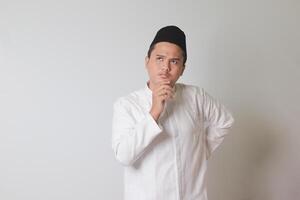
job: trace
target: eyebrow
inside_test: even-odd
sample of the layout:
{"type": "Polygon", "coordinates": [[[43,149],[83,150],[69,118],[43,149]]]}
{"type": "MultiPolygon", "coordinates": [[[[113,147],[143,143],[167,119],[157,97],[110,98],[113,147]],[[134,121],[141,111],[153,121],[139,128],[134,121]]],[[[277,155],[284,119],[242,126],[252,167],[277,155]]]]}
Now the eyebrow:
{"type": "MultiPolygon", "coordinates": [[[[156,57],[165,57],[167,56],[163,55],[157,54],[156,57]]],[[[180,60],[180,58],[176,57],[172,58],[169,59],[176,60],[180,60]]]]}

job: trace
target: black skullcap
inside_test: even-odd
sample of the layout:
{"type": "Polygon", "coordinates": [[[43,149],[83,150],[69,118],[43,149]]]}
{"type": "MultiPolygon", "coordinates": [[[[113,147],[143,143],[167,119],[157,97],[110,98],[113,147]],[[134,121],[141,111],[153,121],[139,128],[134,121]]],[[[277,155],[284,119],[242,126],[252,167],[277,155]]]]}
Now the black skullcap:
{"type": "Polygon", "coordinates": [[[185,61],[186,59],[187,54],[186,47],[186,37],[184,32],[179,28],[177,26],[171,25],[172,26],[167,26],[160,29],[156,34],[150,46],[150,47],[160,42],[169,42],[177,45],[182,49],[185,54],[185,61]]]}

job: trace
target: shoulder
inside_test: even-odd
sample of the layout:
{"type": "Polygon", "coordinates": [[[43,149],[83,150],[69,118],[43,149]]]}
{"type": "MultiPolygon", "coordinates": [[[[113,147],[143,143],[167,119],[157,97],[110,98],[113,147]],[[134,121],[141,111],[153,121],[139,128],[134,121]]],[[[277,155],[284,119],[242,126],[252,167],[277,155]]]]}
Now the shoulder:
{"type": "Polygon", "coordinates": [[[201,95],[205,92],[203,88],[199,86],[195,85],[181,83],[177,83],[177,86],[181,92],[182,93],[189,96],[201,95]]]}
{"type": "Polygon", "coordinates": [[[133,107],[138,105],[141,100],[141,99],[143,96],[143,89],[139,89],[129,93],[129,94],[119,97],[115,100],[113,104],[114,108],[121,108],[121,107],[125,109],[131,109],[133,107]]]}

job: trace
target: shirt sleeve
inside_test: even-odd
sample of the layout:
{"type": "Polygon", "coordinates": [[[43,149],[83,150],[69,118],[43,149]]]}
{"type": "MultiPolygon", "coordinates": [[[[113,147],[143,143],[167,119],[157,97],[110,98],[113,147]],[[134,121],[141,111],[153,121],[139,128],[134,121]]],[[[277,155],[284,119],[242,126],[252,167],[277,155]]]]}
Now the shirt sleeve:
{"type": "Polygon", "coordinates": [[[198,88],[198,105],[200,109],[204,122],[204,126],[206,142],[206,154],[207,160],[216,149],[223,141],[224,137],[228,132],[234,122],[234,119],[231,113],[218,101],[212,97],[206,92],[202,89],[198,88]]]}
{"type": "Polygon", "coordinates": [[[133,111],[124,101],[123,103],[120,99],[114,103],[113,109],[112,132],[112,146],[116,159],[122,164],[126,166],[132,165],[146,150],[154,139],[162,132],[161,126],[157,124],[149,112],[139,121],[134,120],[132,113],[133,111]]]}

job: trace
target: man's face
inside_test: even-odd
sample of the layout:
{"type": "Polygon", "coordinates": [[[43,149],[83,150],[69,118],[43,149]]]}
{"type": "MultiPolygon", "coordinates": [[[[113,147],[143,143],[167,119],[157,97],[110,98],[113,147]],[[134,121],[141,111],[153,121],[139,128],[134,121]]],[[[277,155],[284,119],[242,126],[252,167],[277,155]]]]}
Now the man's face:
{"type": "Polygon", "coordinates": [[[169,80],[171,83],[172,88],[178,79],[183,73],[185,67],[183,63],[184,58],[183,57],[183,53],[180,47],[172,43],[166,42],[160,42],[156,44],[150,56],[150,58],[146,57],[145,62],[145,63],[148,73],[150,81],[150,85],[154,84],[155,85],[159,83],[160,81],[165,80],[169,80]]]}

